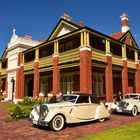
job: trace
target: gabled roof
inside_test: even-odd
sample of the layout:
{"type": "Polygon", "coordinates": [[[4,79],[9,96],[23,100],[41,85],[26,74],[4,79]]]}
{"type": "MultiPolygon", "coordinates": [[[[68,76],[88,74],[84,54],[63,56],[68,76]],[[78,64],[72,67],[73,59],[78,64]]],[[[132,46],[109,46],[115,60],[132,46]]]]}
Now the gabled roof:
{"type": "Polygon", "coordinates": [[[68,33],[74,30],[81,28],[81,26],[71,21],[69,21],[65,19],[61,18],[59,22],[58,22],[56,26],[48,38],[48,40],[51,40],[55,38],[68,33]]]}
{"type": "Polygon", "coordinates": [[[111,37],[115,39],[119,39],[118,40],[125,34],[121,32],[119,32],[109,35],[111,37]]]}
{"type": "Polygon", "coordinates": [[[131,32],[130,31],[129,29],[128,31],[124,33],[120,32],[115,33],[110,35],[110,37],[111,37],[120,41],[121,42],[123,42],[131,46],[130,42],[130,38],[131,40],[133,43],[132,42],[132,47],[138,48],[138,46],[131,32]]]}
{"type": "Polygon", "coordinates": [[[138,48],[138,46],[131,32],[130,31],[129,29],[120,39],[121,42],[124,42],[129,45],[132,45],[127,42],[127,37],[130,37],[131,41],[132,39],[133,45],[132,47],[134,47],[138,48]]]}

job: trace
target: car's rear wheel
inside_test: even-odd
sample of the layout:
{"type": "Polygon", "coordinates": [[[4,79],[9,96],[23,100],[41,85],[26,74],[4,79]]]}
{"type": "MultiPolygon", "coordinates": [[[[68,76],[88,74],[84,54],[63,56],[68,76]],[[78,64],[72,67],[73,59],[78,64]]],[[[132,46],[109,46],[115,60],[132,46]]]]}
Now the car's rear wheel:
{"type": "Polygon", "coordinates": [[[101,122],[101,123],[105,121],[105,118],[101,118],[100,120],[99,118],[99,122],[101,122]]]}
{"type": "Polygon", "coordinates": [[[51,130],[55,131],[59,131],[63,129],[65,121],[64,122],[64,117],[61,115],[57,115],[51,120],[50,125],[51,130]]]}
{"type": "Polygon", "coordinates": [[[136,106],[135,105],[131,111],[131,115],[133,116],[136,116],[138,112],[138,111],[136,106]]]}

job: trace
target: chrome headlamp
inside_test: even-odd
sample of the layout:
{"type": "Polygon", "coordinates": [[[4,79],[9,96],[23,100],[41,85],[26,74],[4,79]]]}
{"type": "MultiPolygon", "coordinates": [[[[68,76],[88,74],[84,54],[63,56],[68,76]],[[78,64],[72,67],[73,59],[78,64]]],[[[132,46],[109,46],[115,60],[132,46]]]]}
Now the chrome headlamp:
{"type": "Polygon", "coordinates": [[[130,104],[128,102],[127,103],[126,102],[124,106],[125,108],[130,104]]]}
{"type": "Polygon", "coordinates": [[[40,120],[44,120],[47,115],[49,111],[47,106],[45,105],[41,105],[40,107],[39,118],[40,120]]]}

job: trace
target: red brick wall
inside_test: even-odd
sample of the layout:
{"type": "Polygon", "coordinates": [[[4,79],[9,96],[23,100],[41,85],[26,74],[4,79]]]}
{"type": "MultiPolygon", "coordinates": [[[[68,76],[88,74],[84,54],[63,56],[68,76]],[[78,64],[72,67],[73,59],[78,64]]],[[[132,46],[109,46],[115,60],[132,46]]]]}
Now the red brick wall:
{"type": "Polygon", "coordinates": [[[60,72],[58,67],[58,63],[59,59],[58,57],[53,57],[53,95],[55,95],[60,92],[60,72]]]}
{"type": "Polygon", "coordinates": [[[91,51],[86,51],[86,50],[84,51],[80,51],[80,92],[83,93],[90,93],[91,95],[92,91],[92,74],[91,59],[91,51]]]}
{"type": "Polygon", "coordinates": [[[128,92],[128,71],[127,64],[127,60],[123,60],[122,64],[123,63],[122,77],[122,90],[123,94],[129,93],[128,92]]]}
{"type": "Polygon", "coordinates": [[[1,71],[0,74],[0,96],[2,96],[1,89],[2,84],[1,77],[1,71]]]}
{"type": "Polygon", "coordinates": [[[107,68],[106,66],[105,75],[106,90],[106,102],[112,102],[113,100],[113,84],[112,69],[112,57],[110,56],[106,56],[107,68]]]}
{"type": "Polygon", "coordinates": [[[136,93],[140,93],[140,78],[139,80],[140,76],[139,64],[136,64],[136,68],[135,77],[135,81],[136,93]]]}
{"type": "Polygon", "coordinates": [[[17,69],[16,72],[16,85],[15,98],[18,99],[23,99],[24,97],[24,66],[19,66],[21,67],[17,69]]]}
{"type": "Polygon", "coordinates": [[[40,79],[39,81],[40,77],[39,79],[39,73],[38,69],[39,63],[40,62],[36,61],[34,63],[34,84],[33,93],[33,97],[39,97],[39,87],[40,79]]]}

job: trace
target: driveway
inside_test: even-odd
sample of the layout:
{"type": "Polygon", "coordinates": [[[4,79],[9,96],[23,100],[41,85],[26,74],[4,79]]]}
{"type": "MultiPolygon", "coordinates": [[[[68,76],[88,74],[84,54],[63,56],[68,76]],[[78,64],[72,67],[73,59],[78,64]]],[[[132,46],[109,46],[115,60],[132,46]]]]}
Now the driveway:
{"type": "Polygon", "coordinates": [[[123,126],[121,125],[129,124],[137,122],[140,122],[140,114],[135,117],[134,117],[127,115],[121,115],[115,114],[111,115],[110,119],[107,119],[105,122],[101,123],[100,123],[96,121],[88,123],[76,124],[71,125],[67,125],[62,131],[56,132],[51,131],[49,128],[41,127],[37,127],[39,128],[32,126],[32,124],[27,120],[29,119],[22,119],[17,121],[11,122],[5,122],[5,119],[8,114],[8,112],[7,110],[2,108],[1,105],[1,104],[5,104],[4,103],[0,103],[0,140],[43,140],[76,140],[81,137],[88,135],[97,133],[103,131],[118,127],[123,126]]]}

